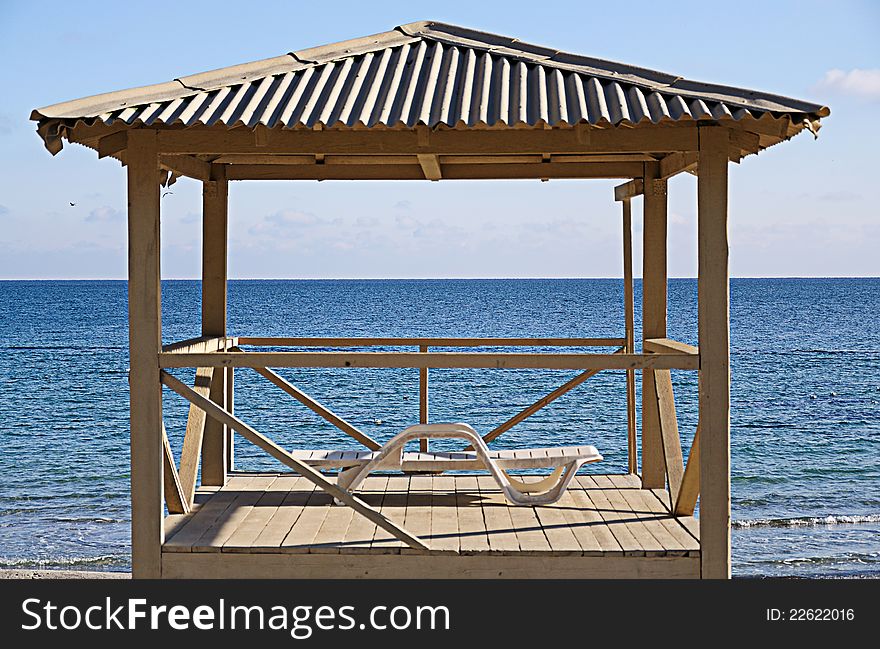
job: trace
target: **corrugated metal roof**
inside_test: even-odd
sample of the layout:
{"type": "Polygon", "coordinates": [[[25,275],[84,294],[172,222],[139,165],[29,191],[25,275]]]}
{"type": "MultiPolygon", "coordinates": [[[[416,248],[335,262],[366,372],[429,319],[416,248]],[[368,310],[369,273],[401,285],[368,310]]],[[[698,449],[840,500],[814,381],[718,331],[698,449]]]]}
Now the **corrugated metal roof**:
{"type": "Polygon", "coordinates": [[[60,149],[60,135],[79,122],[155,126],[165,125],[288,128],[412,128],[418,125],[455,128],[493,128],[563,126],[584,123],[595,125],[636,125],[699,119],[734,120],[789,117],[794,123],[813,122],[831,112],[824,106],[761,92],[690,81],[673,75],[526,44],[513,39],[435,22],[420,22],[401,26],[382,34],[294,52],[275,58],[179,78],[167,83],[99,95],[34,110],[32,116],[51,151],[60,149]]]}

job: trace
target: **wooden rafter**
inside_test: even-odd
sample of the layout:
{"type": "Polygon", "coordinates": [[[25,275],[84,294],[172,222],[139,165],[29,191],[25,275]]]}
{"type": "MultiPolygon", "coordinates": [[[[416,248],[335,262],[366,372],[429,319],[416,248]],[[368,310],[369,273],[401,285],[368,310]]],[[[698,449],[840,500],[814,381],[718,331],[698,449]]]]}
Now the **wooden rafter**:
{"type": "Polygon", "coordinates": [[[419,165],[421,166],[425,179],[433,181],[439,181],[442,177],[442,173],[439,156],[435,154],[418,154],[417,156],[419,165]]]}

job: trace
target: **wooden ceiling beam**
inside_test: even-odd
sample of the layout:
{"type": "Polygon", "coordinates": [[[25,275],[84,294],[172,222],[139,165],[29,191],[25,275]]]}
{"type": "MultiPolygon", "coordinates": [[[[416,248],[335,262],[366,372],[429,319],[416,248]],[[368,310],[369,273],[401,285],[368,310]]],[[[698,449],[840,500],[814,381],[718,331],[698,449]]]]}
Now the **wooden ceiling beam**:
{"type": "Polygon", "coordinates": [[[552,163],[456,164],[443,167],[441,177],[439,168],[426,172],[422,165],[414,163],[407,165],[378,165],[374,164],[316,165],[226,165],[228,180],[369,180],[419,180],[439,178],[448,179],[526,179],[631,178],[643,174],[643,163],[633,162],[611,163],[552,163]]]}

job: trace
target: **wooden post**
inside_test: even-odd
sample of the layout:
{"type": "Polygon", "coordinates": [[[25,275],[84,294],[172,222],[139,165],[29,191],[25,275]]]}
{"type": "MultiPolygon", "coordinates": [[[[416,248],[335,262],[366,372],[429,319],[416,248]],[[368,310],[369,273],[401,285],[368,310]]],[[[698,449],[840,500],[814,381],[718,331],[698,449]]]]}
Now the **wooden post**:
{"type": "MultiPolygon", "coordinates": [[[[643,276],[642,289],[643,293],[642,328],[643,339],[665,338],[667,334],[667,215],[666,182],[659,179],[659,163],[645,163],[644,168],[643,276]]],[[[657,416],[656,395],[652,371],[642,370],[642,484],[645,489],[665,488],[664,462],[660,434],[660,423],[657,416]]]]}
{"type": "Polygon", "coordinates": [[[129,249],[128,294],[129,301],[131,492],[132,569],[134,578],[159,578],[161,574],[161,548],[163,541],[163,451],[162,428],[162,388],[159,375],[158,354],[161,350],[160,227],[160,201],[158,139],[155,131],[135,129],[129,132],[127,153],[128,175],[128,241],[129,249]]]}
{"type": "MultiPolygon", "coordinates": [[[[202,336],[226,336],[227,288],[227,247],[228,185],[223,165],[212,165],[212,180],[203,183],[203,240],[202,263],[202,336]]],[[[230,444],[231,432],[221,423],[210,417],[206,423],[202,448],[202,485],[221,486],[225,484],[230,461],[230,444]]],[[[224,407],[228,398],[226,384],[228,369],[215,373],[210,392],[211,400],[224,407]]]]}
{"type": "MultiPolygon", "coordinates": [[[[632,247],[631,204],[630,199],[626,199],[622,201],[623,207],[623,261],[625,316],[625,353],[634,353],[634,305],[633,282],[632,247]]],[[[635,379],[635,370],[626,370],[627,428],[628,470],[631,475],[637,473],[636,426],[635,379]]]]}
{"type": "MultiPolygon", "coordinates": [[[[428,368],[420,368],[419,372],[420,380],[420,391],[419,389],[420,401],[419,405],[420,411],[420,424],[428,424],[428,368]]],[[[429,438],[420,439],[420,452],[429,452],[429,438]]],[[[428,353],[428,346],[423,346],[420,346],[420,352],[424,353],[428,353]]]]}
{"type": "Polygon", "coordinates": [[[701,478],[700,501],[701,573],[703,578],[730,578],[730,446],[729,294],[727,200],[728,131],[720,127],[707,126],[699,128],[698,223],[698,299],[700,367],[699,384],[700,427],[701,431],[699,464],[701,478]]]}

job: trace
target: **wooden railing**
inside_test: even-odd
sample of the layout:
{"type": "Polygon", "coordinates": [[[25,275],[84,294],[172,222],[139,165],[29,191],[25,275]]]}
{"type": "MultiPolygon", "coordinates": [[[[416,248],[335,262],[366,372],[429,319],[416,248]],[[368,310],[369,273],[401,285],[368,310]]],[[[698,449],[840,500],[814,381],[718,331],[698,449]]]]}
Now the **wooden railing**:
{"type": "MultiPolygon", "coordinates": [[[[163,428],[166,500],[170,513],[186,513],[192,506],[207,414],[258,444],[283,462],[300,470],[299,461],[294,465],[288,453],[221,408],[215,368],[251,368],[331,424],[373,451],[381,446],[368,435],[269,368],[274,367],[354,367],[419,369],[419,423],[428,422],[428,368],[465,368],[582,370],[579,374],[486,433],[482,439],[490,442],[603,370],[627,370],[627,392],[628,447],[631,468],[634,464],[635,398],[633,383],[634,370],[653,371],[657,409],[671,498],[670,506],[677,513],[692,513],[700,483],[695,459],[698,455],[698,436],[694,443],[686,470],[683,465],[671,383],[670,369],[699,370],[699,351],[694,347],[666,339],[645,340],[643,353],[634,353],[632,338],[352,338],[238,337],[196,338],[164,346],[158,358],[160,368],[196,368],[195,386],[191,389],[163,371],[163,383],[191,402],[178,471],[163,428]],[[559,352],[435,351],[439,349],[514,348],[570,348],[617,347],[614,352],[559,352]],[[303,347],[310,351],[245,351],[243,347],[303,347]],[[373,347],[412,347],[419,351],[361,351],[373,347]]],[[[372,519],[376,516],[354,500],[350,505],[372,519]]],[[[405,531],[394,528],[397,538],[407,537],[405,531]]],[[[427,440],[421,441],[422,450],[427,450],[427,440]]]]}

